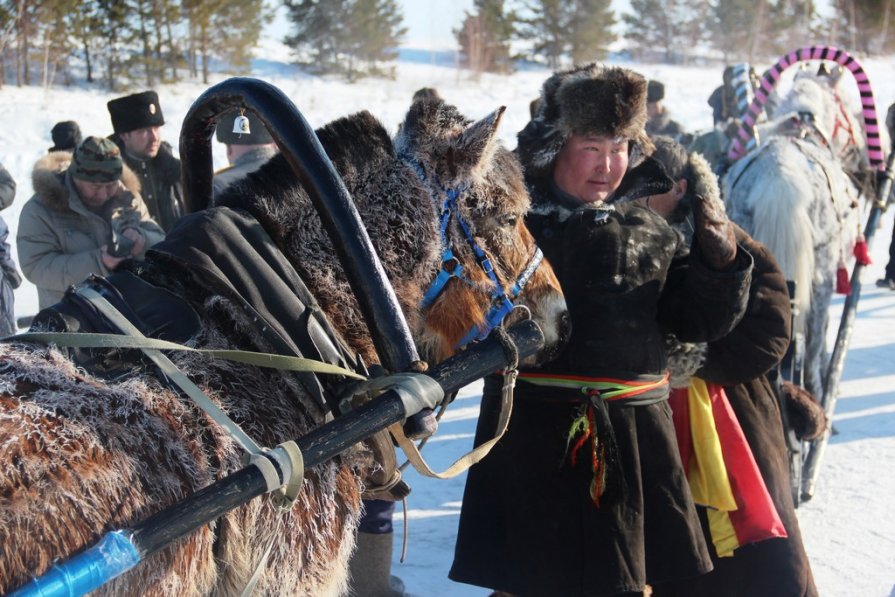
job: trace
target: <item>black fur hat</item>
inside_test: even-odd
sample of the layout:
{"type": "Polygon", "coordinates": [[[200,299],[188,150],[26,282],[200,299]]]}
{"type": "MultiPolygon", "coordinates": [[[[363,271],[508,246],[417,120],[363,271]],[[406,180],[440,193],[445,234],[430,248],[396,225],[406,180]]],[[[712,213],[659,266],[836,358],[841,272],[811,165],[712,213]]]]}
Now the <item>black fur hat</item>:
{"type": "Polygon", "coordinates": [[[234,132],[235,121],[240,115],[240,109],[223,114],[218,123],[216,129],[216,138],[219,142],[230,145],[262,145],[275,142],[268,130],[255,113],[249,110],[243,110],[242,116],[248,119],[248,132],[234,132]]]}
{"type": "Polygon", "coordinates": [[[663,100],[665,93],[664,84],[655,80],[650,80],[648,83],[647,102],[657,102],[663,100]]]}
{"type": "Polygon", "coordinates": [[[54,147],[50,147],[48,151],[64,151],[62,150],[73,151],[82,141],[82,134],[78,123],[74,121],[63,121],[55,124],[51,130],[51,136],[54,143],[54,147]]]}
{"type": "Polygon", "coordinates": [[[528,176],[545,176],[551,172],[554,160],[571,134],[595,134],[629,139],[630,167],[636,166],[642,158],[652,152],[653,146],[644,129],[647,119],[646,105],[647,81],[643,76],[630,69],[592,64],[555,73],[543,85],[534,117],[518,135],[518,154],[528,176]]]}
{"type": "Polygon", "coordinates": [[[118,134],[155,126],[161,126],[165,124],[157,93],[153,91],[147,91],[114,99],[108,102],[107,106],[110,113],[114,132],[118,134]]]}

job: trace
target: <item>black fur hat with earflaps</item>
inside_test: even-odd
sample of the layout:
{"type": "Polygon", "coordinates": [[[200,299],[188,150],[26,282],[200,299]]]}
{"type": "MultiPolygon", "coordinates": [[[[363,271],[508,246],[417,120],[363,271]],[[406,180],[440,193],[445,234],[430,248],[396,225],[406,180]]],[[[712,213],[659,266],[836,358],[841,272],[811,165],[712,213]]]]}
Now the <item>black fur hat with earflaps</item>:
{"type": "Polygon", "coordinates": [[[528,176],[540,177],[550,174],[556,157],[571,134],[595,134],[629,139],[630,167],[638,165],[642,157],[651,153],[654,147],[644,129],[648,118],[646,109],[647,79],[632,70],[593,63],[556,73],[543,84],[535,116],[518,135],[518,155],[528,176]]]}

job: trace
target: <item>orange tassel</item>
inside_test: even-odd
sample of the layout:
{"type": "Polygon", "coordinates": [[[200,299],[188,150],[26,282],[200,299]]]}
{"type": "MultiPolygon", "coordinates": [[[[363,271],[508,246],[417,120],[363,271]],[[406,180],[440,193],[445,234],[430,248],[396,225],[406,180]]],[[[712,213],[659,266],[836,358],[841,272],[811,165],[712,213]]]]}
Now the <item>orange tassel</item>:
{"type": "Polygon", "coordinates": [[[596,423],[592,405],[587,404],[572,423],[567,439],[567,450],[572,467],[577,465],[579,453],[585,445],[589,446],[590,463],[593,475],[588,491],[592,502],[596,508],[600,508],[600,499],[605,489],[606,475],[605,458],[605,447],[597,436],[596,423]],[[569,450],[569,447],[576,435],[579,436],[569,450]]]}
{"type": "Polygon", "coordinates": [[[849,274],[845,266],[844,262],[840,262],[837,268],[836,275],[836,293],[846,295],[851,295],[851,286],[849,280],[849,274]]]}
{"type": "Polygon", "coordinates": [[[866,266],[872,263],[869,253],[867,242],[863,234],[858,236],[853,252],[857,263],[863,266],[866,266]]]}

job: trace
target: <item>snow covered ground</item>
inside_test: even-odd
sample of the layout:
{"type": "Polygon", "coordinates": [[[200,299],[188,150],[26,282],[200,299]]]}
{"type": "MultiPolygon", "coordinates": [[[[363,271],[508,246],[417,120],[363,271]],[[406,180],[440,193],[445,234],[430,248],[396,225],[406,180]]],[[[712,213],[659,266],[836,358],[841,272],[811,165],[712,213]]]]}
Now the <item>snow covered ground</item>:
{"type": "MultiPolygon", "coordinates": [[[[839,433],[830,443],[818,483],[816,497],[798,510],[807,547],[822,596],[895,596],[895,516],[890,512],[895,485],[892,469],[895,453],[895,293],[878,289],[872,283],[881,276],[892,231],[892,214],[885,215],[872,250],[874,261],[865,274],[862,300],[845,369],[835,423],[839,433]]],[[[548,72],[531,68],[509,77],[483,75],[477,82],[465,72],[454,69],[451,57],[435,51],[403,49],[395,81],[372,79],[349,85],[330,78],[309,77],[290,66],[283,47],[269,41],[258,55],[253,74],[277,85],[292,99],[313,127],[360,109],[369,109],[394,132],[416,88],[432,86],[469,116],[479,118],[502,105],[508,106],[500,134],[509,147],[515,147],[515,134],[528,120],[528,107],[548,72]]],[[[107,135],[112,131],[105,103],[114,96],[99,88],[17,88],[9,85],[0,90],[0,160],[19,183],[15,205],[1,213],[11,227],[13,244],[21,207],[31,195],[30,170],[51,143],[49,132],[55,121],[78,120],[85,135],[107,135]]],[[[401,517],[399,512],[394,571],[404,579],[409,590],[420,596],[486,595],[487,591],[450,582],[446,575],[451,562],[464,481],[463,477],[448,481],[425,480],[412,471],[406,475],[414,490],[408,501],[410,551],[405,563],[399,564],[401,517]]],[[[665,65],[635,64],[626,65],[666,84],[666,105],[690,132],[711,127],[711,112],[705,100],[721,80],[721,67],[674,67],[665,65]]],[[[424,453],[434,467],[445,467],[471,446],[481,387],[473,385],[453,404],[424,453]]],[[[157,87],[167,123],[162,136],[177,147],[180,123],[192,102],[207,87],[197,82],[157,87]]],[[[865,61],[882,115],[895,98],[894,58],[865,61]]],[[[17,315],[34,314],[37,303],[35,288],[27,282],[16,293],[17,315]]],[[[222,147],[215,143],[215,167],[226,165],[222,147]]],[[[838,322],[842,301],[833,304],[833,322],[838,322]]],[[[214,83],[226,77],[217,74],[214,83]]]]}

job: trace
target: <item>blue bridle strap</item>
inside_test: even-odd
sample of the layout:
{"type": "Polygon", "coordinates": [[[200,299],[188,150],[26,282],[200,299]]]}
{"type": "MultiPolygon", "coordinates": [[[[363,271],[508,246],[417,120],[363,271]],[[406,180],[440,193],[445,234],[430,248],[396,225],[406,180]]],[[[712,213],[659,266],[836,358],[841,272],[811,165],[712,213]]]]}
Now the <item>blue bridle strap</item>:
{"type": "MultiPolygon", "coordinates": [[[[477,243],[467,223],[461,215],[457,204],[457,200],[466,187],[443,189],[446,195],[440,215],[440,234],[443,247],[441,265],[435,278],[426,291],[420,303],[420,308],[425,309],[433,305],[451,279],[455,278],[475,287],[475,283],[463,274],[464,268],[453,252],[449,242],[447,232],[451,217],[455,217],[480,266],[492,283],[491,306],[485,316],[483,326],[473,326],[456,347],[461,348],[470,342],[482,340],[496,327],[500,325],[504,319],[514,308],[513,300],[517,298],[543,259],[543,254],[538,247],[529,263],[514,283],[508,296],[496,274],[491,260],[477,243]]],[[[402,156],[404,160],[414,167],[423,181],[428,178],[419,162],[407,156],[402,156]]]]}
{"type": "Polygon", "coordinates": [[[543,259],[543,254],[540,248],[537,248],[529,263],[514,283],[509,296],[505,294],[501,285],[497,284],[496,290],[492,292],[492,305],[485,317],[484,326],[474,326],[457,345],[461,347],[473,341],[483,340],[493,329],[501,324],[506,316],[516,307],[513,302],[519,295],[543,259]]]}

